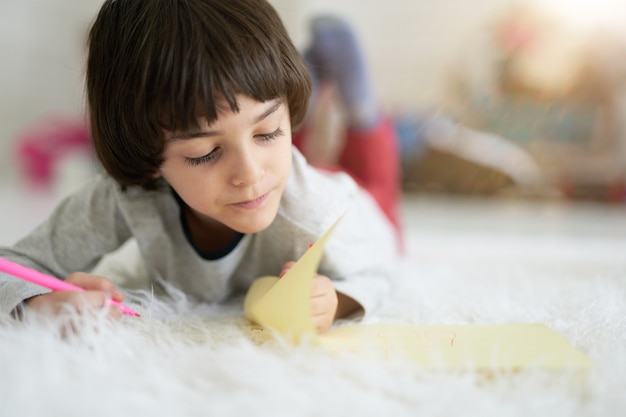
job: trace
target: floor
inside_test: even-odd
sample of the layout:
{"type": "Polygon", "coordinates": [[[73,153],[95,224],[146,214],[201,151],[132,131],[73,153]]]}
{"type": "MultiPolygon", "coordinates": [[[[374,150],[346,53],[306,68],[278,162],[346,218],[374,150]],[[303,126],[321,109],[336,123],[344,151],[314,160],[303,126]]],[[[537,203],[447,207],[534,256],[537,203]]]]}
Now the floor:
{"type": "Polygon", "coordinates": [[[408,254],[411,259],[420,263],[442,264],[448,262],[470,266],[488,262],[493,269],[505,269],[522,267],[526,270],[551,270],[581,277],[596,276],[626,270],[626,206],[585,202],[531,201],[499,199],[495,200],[413,196],[405,199],[405,220],[407,232],[408,254]]]}

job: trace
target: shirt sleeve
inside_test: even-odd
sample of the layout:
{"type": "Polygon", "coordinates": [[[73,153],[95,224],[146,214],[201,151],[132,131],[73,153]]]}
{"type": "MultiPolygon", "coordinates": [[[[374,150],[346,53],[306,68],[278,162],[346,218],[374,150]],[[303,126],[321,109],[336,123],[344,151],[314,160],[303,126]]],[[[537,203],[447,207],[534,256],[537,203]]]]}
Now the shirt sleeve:
{"type": "MultiPolygon", "coordinates": [[[[88,272],[92,270],[102,256],[120,247],[130,236],[130,230],[119,209],[119,187],[112,179],[103,176],[95,179],[81,190],[65,199],[55,210],[48,219],[28,235],[11,247],[0,247],[0,256],[25,266],[62,279],[77,271],[88,272]]],[[[26,299],[50,291],[37,285],[22,281],[10,275],[0,272],[0,314],[15,313],[16,309],[26,299]]]]}

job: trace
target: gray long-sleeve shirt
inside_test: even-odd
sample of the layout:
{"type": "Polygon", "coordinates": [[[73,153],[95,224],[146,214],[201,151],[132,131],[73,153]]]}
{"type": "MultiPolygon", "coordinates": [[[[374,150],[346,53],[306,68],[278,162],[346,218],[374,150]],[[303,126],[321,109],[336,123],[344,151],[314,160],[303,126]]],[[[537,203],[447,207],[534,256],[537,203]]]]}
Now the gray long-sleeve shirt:
{"type": "MultiPolygon", "coordinates": [[[[199,255],[185,235],[181,220],[180,207],[169,186],[153,192],[133,186],[123,191],[115,181],[106,175],[99,176],[81,190],[64,200],[48,219],[34,231],[11,247],[0,248],[0,256],[40,271],[63,279],[75,271],[90,272],[103,256],[117,249],[131,237],[136,239],[149,275],[155,281],[166,281],[193,297],[206,302],[220,302],[237,292],[245,292],[255,278],[266,275],[277,275],[285,261],[298,259],[307,248],[308,244],[317,240],[342,213],[349,211],[328,241],[319,272],[333,279],[337,289],[357,300],[368,311],[375,307],[389,292],[398,262],[395,236],[391,225],[369,194],[356,185],[347,174],[322,172],[308,165],[303,156],[293,149],[293,170],[285,190],[276,218],[268,228],[256,234],[245,235],[231,252],[216,260],[208,260],[199,255]]],[[[27,298],[49,291],[0,272],[0,314],[9,314],[27,298]]]]}

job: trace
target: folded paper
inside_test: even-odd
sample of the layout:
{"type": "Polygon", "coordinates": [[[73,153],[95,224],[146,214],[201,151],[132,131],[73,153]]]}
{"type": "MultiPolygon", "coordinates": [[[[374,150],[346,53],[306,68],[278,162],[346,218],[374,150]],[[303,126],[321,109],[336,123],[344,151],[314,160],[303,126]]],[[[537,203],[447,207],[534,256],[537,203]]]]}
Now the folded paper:
{"type": "Polygon", "coordinates": [[[307,335],[314,337],[315,333],[310,307],[310,302],[312,281],[324,252],[324,247],[328,239],[344,216],[342,215],[300,258],[287,272],[282,278],[270,276],[261,277],[254,281],[246,296],[244,303],[244,315],[250,320],[280,333],[292,340],[297,342],[307,335]]]}

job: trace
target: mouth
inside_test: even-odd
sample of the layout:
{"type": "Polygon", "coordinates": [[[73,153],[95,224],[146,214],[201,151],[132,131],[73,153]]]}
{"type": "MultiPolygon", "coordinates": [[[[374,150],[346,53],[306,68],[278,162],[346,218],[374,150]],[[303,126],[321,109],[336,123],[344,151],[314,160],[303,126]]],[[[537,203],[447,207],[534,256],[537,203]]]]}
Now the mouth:
{"type": "Polygon", "coordinates": [[[269,196],[269,192],[268,192],[254,199],[235,203],[230,204],[235,207],[246,209],[253,209],[258,207],[262,205],[268,197],[269,196]]]}

